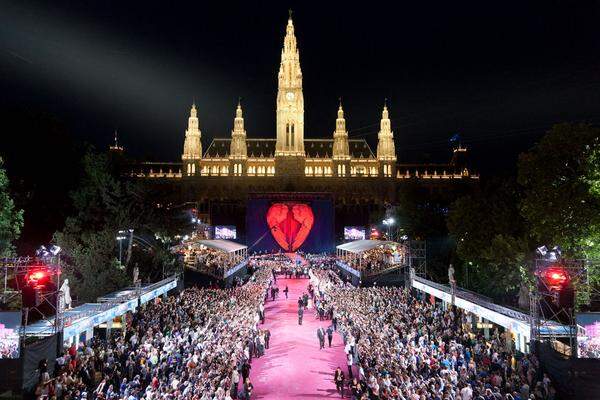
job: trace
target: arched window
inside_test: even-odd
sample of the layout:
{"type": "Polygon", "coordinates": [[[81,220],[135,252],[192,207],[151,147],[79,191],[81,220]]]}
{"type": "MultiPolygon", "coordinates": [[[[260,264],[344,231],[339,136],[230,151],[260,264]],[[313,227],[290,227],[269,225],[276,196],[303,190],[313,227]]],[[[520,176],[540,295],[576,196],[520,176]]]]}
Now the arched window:
{"type": "Polygon", "coordinates": [[[290,143],[291,141],[291,146],[294,147],[295,139],[295,126],[292,122],[291,127],[291,138],[290,143]]]}
{"type": "Polygon", "coordinates": [[[289,147],[290,141],[290,123],[286,124],[286,147],[289,147]]]}

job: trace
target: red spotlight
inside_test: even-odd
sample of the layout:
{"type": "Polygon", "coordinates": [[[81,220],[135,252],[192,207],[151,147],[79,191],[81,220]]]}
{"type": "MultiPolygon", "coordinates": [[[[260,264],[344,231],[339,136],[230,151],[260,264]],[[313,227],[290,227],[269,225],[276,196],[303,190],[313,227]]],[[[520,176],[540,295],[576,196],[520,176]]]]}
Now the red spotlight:
{"type": "Polygon", "coordinates": [[[565,268],[559,265],[551,265],[540,272],[543,279],[544,279],[550,288],[561,288],[565,286],[569,283],[569,276],[565,268]]]}
{"type": "Polygon", "coordinates": [[[46,274],[44,272],[40,271],[36,271],[31,274],[29,278],[31,280],[40,280],[45,277],[46,274]]]}
{"type": "Polygon", "coordinates": [[[50,282],[50,273],[45,266],[39,266],[41,267],[31,269],[25,276],[25,280],[28,285],[35,287],[41,287],[45,285],[50,282]]]}

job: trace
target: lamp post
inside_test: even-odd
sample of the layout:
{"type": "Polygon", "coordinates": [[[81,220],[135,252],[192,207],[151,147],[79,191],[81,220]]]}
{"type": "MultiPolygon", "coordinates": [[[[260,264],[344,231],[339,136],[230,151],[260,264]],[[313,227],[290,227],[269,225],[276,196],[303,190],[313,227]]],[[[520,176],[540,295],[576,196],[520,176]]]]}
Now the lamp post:
{"type": "Polygon", "coordinates": [[[117,234],[116,239],[119,243],[119,262],[122,266],[122,241],[126,239],[126,231],[122,230],[118,231],[118,236],[117,234]]]}
{"type": "Polygon", "coordinates": [[[383,220],[383,224],[387,227],[387,239],[390,240],[391,228],[391,227],[395,222],[394,218],[390,217],[383,220]]]}
{"type": "Polygon", "coordinates": [[[119,262],[121,266],[123,265],[122,260],[122,241],[128,239],[128,247],[127,252],[128,256],[126,261],[126,265],[129,261],[129,258],[131,253],[131,249],[133,237],[133,234],[134,230],[132,229],[128,229],[126,230],[119,230],[116,239],[119,243],[119,262]]]}

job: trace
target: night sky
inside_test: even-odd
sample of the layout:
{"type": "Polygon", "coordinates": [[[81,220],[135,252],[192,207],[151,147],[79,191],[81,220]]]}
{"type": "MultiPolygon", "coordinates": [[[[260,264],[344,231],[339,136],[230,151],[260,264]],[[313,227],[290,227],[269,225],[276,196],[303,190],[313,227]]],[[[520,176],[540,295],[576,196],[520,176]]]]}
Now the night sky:
{"type": "MultiPolygon", "coordinates": [[[[288,8],[293,9],[304,79],[306,137],[331,137],[338,97],[343,97],[350,137],[363,137],[375,144],[382,103],[387,96],[400,161],[447,161],[450,137],[457,132],[471,149],[478,169],[492,173],[512,167],[518,153],[528,148],[553,123],[564,121],[600,122],[600,6],[595,1],[490,2],[412,2],[405,4],[363,3],[357,8],[346,2],[247,2],[163,2],[97,1],[45,2],[19,1],[0,3],[0,103],[5,115],[3,139],[23,130],[16,116],[43,114],[58,122],[70,141],[91,143],[105,149],[117,128],[129,155],[140,158],[174,162],[179,159],[191,101],[196,99],[205,149],[213,137],[230,136],[237,97],[242,96],[248,137],[275,137],[276,79],[288,8]]],[[[47,131],[26,132],[31,147],[47,131]]]]}

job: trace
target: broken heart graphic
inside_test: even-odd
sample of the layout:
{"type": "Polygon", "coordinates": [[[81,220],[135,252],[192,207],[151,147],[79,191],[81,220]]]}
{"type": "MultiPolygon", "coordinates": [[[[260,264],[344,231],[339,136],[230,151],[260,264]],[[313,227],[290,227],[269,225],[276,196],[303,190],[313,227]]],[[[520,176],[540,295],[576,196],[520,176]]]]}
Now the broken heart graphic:
{"type": "Polygon", "coordinates": [[[268,226],[274,238],[281,247],[286,251],[296,251],[304,242],[308,236],[312,228],[314,221],[314,215],[312,209],[308,204],[300,203],[273,203],[269,209],[266,216],[268,226]]]}

